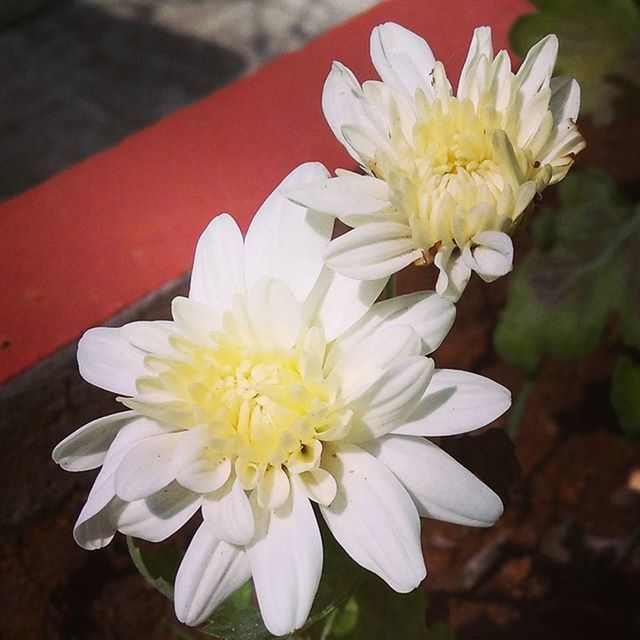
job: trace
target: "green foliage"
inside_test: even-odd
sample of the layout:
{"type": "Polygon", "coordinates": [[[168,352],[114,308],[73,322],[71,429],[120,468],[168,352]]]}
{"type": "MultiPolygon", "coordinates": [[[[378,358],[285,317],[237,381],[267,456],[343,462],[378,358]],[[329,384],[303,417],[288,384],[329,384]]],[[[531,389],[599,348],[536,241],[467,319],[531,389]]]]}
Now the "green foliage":
{"type": "MultiPolygon", "coordinates": [[[[323,526],[324,564],[322,577],[308,621],[304,628],[298,635],[305,638],[308,630],[313,635],[312,629],[331,614],[340,611],[348,616],[346,604],[356,588],[364,573],[344,552],[326,530],[323,526]]],[[[266,640],[273,637],[264,626],[259,611],[252,598],[253,590],[252,582],[248,582],[218,607],[211,617],[199,630],[203,634],[226,640],[266,640]]],[[[140,546],[136,540],[129,537],[127,541],[130,554],[138,571],[152,586],[169,598],[173,598],[173,585],[183,554],[167,543],[162,543],[140,546]]]]}
{"type": "Polygon", "coordinates": [[[619,361],[613,376],[611,392],[611,400],[619,419],[621,425],[628,435],[635,439],[640,438],[640,366],[627,357],[622,357],[619,361]]]}
{"type": "Polygon", "coordinates": [[[167,597],[173,599],[173,587],[178,568],[183,556],[181,552],[168,545],[153,545],[148,552],[143,550],[135,539],[127,536],[127,544],[130,555],[137,569],[147,582],[167,597]]]}
{"type": "Polygon", "coordinates": [[[542,211],[535,223],[534,232],[536,247],[513,274],[509,298],[494,335],[496,349],[503,359],[531,373],[536,371],[546,356],[566,361],[582,359],[598,346],[607,323],[614,313],[618,316],[621,341],[631,347],[640,347],[640,274],[637,267],[637,257],[640,253],[640,210],[635,210],[618,197],[612,184],[604,174],[595,171],[571,174],[559,187],[560,211],[542,211]]]}
{"type": "MultiPolygon", "coordinates": [[[[427,630],[424,592],[418,589],[408,594],[399,594],[394,591],[380,579],[372,574],[367,574],[355,593],[341,612],[334,619],[328,638],[338,640],[383,640],[390,638],[397,640],[431,640],[427,630]]],[[[434,640],[439,640],[439,636],[434,636],[434,640]]]]}
{"type": "Polygon", "coordinates": [[[534,13],[523,16],[514,23],[510,36],[513,48],[522,58],[532,45],[549,33],[556,33],[560,42],[560,53],[557,66],[557,74],[577,78],[582,90],[582,112],[590,114],[596,124],[609,124],[613,119],[616,108],[620,108],[620,98],[627,93],[626,108],[637,109],[637,96],[640,89],[640,9],[634,0],[531,0],[538,10],[534,13]]]}

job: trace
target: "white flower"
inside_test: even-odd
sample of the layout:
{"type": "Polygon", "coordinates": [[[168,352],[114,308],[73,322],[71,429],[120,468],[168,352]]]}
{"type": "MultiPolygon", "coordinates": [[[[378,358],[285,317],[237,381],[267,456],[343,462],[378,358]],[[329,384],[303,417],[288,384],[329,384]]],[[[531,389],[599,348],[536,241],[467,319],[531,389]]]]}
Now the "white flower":
{"type": "Polygon", "coordinates": [[[351,71],[336,61],[324,86],[323,105],[325,117],[336,136],[368,175],[337,171],[337,176],[286,192],[294,201],[338,217],[355,229],[331,243],[326,256],[327,264],[346,276],[366,280],[388,276],[411,263],[434,262],[441,271],[436,290],[457,301],[473,270],[488,282],[511,270],[513,248],[509,235],[537,193],[564,177],[584,143],[575,125],[581,96],[576,81],[565,78],[551,78],[558,47],[557,38],[551,34],[532,47],[517,74],[512,74],[507,51],[501,51],[494,57],[489,27],[476,28],[455,97],[443,68],[422,38],[398,25],[389,22],[374,29],[371,38],[371,59],[383,82],[367,81],[361,87],[351,71]]]}
{"type": "MultiPolygon", "coordinates": [[[[310,502],[316,502],[333,535],[355,561],[382,577],[393,588],[404,593],[416,587],[425,576],[420,540],[419,515],[475,526],[489,526],[500,516],[503,506],[495,493],[425,437],[461,433],[487,424],[505,411],[511,402],[507,389],[480,376],[455,370],[434,370],[433,360],[423,356],[438,347],[454,321],[455,307],[433,293],[417,293],[374,304],[386,280],[358,281],[336,274],[323,265],[322,256],[330,240],[332,219],[293,204],[275,191],[258,211],[245,239],[229,215],[215,217],[197,245],[189,297],[173,300],[173,321],[135,322],[120,328],[95,328],[83,335],[78,348],[79,368],[86,381],[116,393],[130,410],[90,422],[55,447],[54,459],[71,472],[102,467],[73,532],[78,543],[89,550],[107,545],[117,531],[152,541],[164,540],[200,510],[203,520],[180,566],[174,589],[177,618],[190,625],[200,624],[230,594],[252,576],[265,625],[278,636],[292,631],[305,623],[321,576],[323,553],[319,528],[310,502]]],[[[304,184],[328,176],[321,164],[306,164],[295,170],[282,185],[304,184]]]]}

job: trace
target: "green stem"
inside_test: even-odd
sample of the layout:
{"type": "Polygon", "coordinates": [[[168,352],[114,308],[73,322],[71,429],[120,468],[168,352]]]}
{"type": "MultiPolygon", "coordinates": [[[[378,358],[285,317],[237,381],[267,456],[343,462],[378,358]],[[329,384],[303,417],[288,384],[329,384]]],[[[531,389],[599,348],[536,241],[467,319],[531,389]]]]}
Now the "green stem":
{"type": "Polygon", "coordinates": [[[514,439],[526,407],[528,399],[536,384],[538,378],[529,378],[524,384],[520,390],[516,398],[508,417],[506,429],[509,436],[514,439]]]}

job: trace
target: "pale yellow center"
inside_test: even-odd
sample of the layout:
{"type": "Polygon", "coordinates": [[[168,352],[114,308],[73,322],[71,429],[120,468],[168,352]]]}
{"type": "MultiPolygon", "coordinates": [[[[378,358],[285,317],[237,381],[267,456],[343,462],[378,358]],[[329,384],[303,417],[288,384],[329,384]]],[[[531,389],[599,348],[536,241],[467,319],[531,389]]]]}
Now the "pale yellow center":
{"type": "Polygon", "coordinates": [[[407,215],[415,239],[425,252],[438,243],[463,245],[476,233],[486,230],[503,230],[511,223],[518,183],[514,183],[512,170],[495,151],[494,135],[499,126],[497,112],[486,110],[479,114],[470,100],[459,100],[455,97],[439,98],[430,102],[418,93],[416,104],[418,117],[409,141],[402,135],[391,135],[391,153],[382,152],[377,155],[374,172],[391,186],[393,204],[407,215]]]}
{"type": "Polygon", "coordinates": [[[181,337],[171,337],[171,344],[180,357],[147,357],[146,364],[156,374],[137,380],[138,397],[123,402],[141,413],[187,429],[208,425],[212,453],[229,458],[248,474],[255,472],[261,477],[268,466],[282,465],[297,473],[318,467],[322,440],[331,440],[344,434],[349,426],[350,412],[342,410],[336,400],[336,389],[323,378],[318,367],[308,361],[315,359],[322,361],[324,354],[323,340],[317,348],[323,353],[310,354],[298,348],[286,350],[271,350],[248,346],[217,336],[212,346],[204,346],[181,337]]]}

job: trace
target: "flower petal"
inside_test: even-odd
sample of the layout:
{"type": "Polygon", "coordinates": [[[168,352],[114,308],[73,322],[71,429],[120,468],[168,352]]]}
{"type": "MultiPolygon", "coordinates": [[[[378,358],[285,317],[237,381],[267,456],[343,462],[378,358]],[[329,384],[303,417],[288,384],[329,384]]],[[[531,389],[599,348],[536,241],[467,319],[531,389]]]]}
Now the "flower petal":
{"type": "Polygon", "coordinates": [[[408,492],[416,505],[420,516],[433,518],[462,525],[484,527],[491,526],[502,515],[503,507],[501,500],[493,491],[473,474],[444,451],[424,438],[405,436],[389,435],[362,445],[368,451],[392,471],[408,492]]]}
{"type": "Polygon", "coordinates": [[[115,478],[115,491],[120,498],[128,502],[132,502],[150,496],[165,487],[176,478],[170,463],[174,450],[184,435],[183,431],[159,435],[145,439],[130,450],[124,457],[117,470],[115,478]]]}
{"type": "Polygon", "coordinates": [[[425,394],[409,421],[402,426],[394,430],[395,434],[430,436],[443,436],[464,433],[485,426],[503,414],[511,406],[511,394],[505,387],[487,378],[469,372],[445,369],[435,371],[425,394]]]}
{"type": "Polygon", "coordinates": [[[493,51],[491,29],[490,27],[478,27],[474,31],[466,59],[462,69],[458,84],[457,95],[459,99],[469,98],[476,102],[478,93],[477,87],[478,77],[477,71],[478,65],[483,55],[488,62],[493,62],[493,51]]]}
{"type": "Polygon", "coordinates": [[[328,381],[337,385],[343,397],[345,397],[378,379],[388,368],[410,356],[419,355],[421,347],[421,339],[411,327],[404,325],[398,325],[380,329],[347,350],[329,372],[328,381]]]}
{"type": "Polygon", "coordinates": [[[455,319],[456,307],[448,300],[444,299],[433,292],[419,292],[396,297],[376,303],[361,319],[331,345],[325,363],[325,369],[330,370],[347,349],[356,344],[379,328],[400,325],[409,325],[422,339],[422,354],[428,354],[437,349],[449,331],[455,319]]]}
{"type": "Polygon", "coordinates": [[[579,115],[580,101],[581,97],[579,84],[574,79],[562,76],[551,78],[550,85],[552,93],[549,105],[556,126],[568,119],[576,121],[579,115]]]}
{"type": "Polygon", "coordinates": [[[211,335],[214,331],[219,329],[221,325],[221,317],[210,306],[192,299],[179,296],[172,300],[172,314],[176,324],[187,338],[205,346],[211,346],[213,342],[211,335]]]}
{"type": "Polygon", "coordinates": [[[516,83],[523,95],[528,99],[532,97],[542,88],[549,85],[550,78],[556,61],[558,50],[558,38],[553,34],[549,34],[532,47],[527,54],[516,75],[516,83]]]}
{"type": "Polygon", "coordinates": [[[126,503],[116,497],[112,497],[102,508],[96,511],[93,504],[89,499],[83,508],[74,527],[73,535],[77,544],[87,550],[96,550],[102,548],[110,543],[116,532],[116,520],[126,503]]]}
{"type": "Polygon", "coordinates": [[[332,341],[359,320],[371,307],[386,285],[388,278],[365,281],[349,278],[338,273],[325,266],[303,307],[303,316],[307,324],[322,328],[327,342],[332,341]]]}
{"type": "Polygon", "coordinates": [[[325,261],[330,267],[351,278],[366,280],[371,280],[386,277],[398,271],[421,257],[423,253],[416,245],[408,225],[395,222],[374,222],[354,229],[332,241],[325,254],[325,261]]]}
{"type": "Polygon", "coordinates": [[[209,427],[205,425],[191,429],[185,433],[180,434],[181,437],[175,448],[171,458],[171,469],[177,481],[184,487],[194,492],[203,494],[211,492],[223,486],[228,480],[231,470],[231,461],[214,450],[211,445],[209,427]]]}
{"type": "Polygon", "coordinates": [[[270,517],[257,519],[256,537],[247,549],[258,602],[265,625],[273,635],[281,636],[294,631],[306,622],[319,583],[322,567],[322,544],[319,529],[310,502],[294,477],[289,498],[285,504],[271,513],[270,517]]]}
{"type": "Polygon", "coordinates": [[[301,324],[301,314],[300,305],[289,287],[283,282],[276,280],[263,278],[259,280],[252,286],[248,298],[248,309],[251,322],[257,338],[263,347],[271,349],[289,349],[294,345],[299,335],[301,324]]]}
{"type": "Polygon", "coordinates": [[[348,440],[354,442],[364,441],[379,437],[393,430],[414,411],[417,404],[423,396],[433,373],[434,365],[432,360],[421,356],[413,356],[399,362],[383,374],[378,380],[355,393],[355,397],[346,400],[346,408],[353,411],[352,427],[348,435],[348,440]]]}
{"type": "Polygon", "coordinates": [[[491,282],[511,271],[513,260],[513,244],[508,234],[496,231],[483,231],[472,238],[472,244],[468,244],[463,250],[462,257],[466,265],[478,274],[485,282],[491,282]]]}
{"type": "Polygon", "coordinates": [[[316,469],[300,474],[301,485],[309,497],[319,504],[326,506],[330,504],[336,496],[337,490],[337,485],[335,480],[332,475],[322,468],[316,469]]]}
{"type": "Polygon", "coordinates": [[[269,510],[277,509],[285,503],[290,493],[290,479],[280,465],[274,465],[268,467],[257,486],[257,500],[259,505],[263,508],[269,510]]]}
{"type": "Polygon", "coordinates": [[[133,347],[122,335],[119,328],[98,327],[88,330],[79,341],[77,356],[80,374],[87,382],[104,389],[121,395],[132,396],[136,393],[135,382],[137,378],[149,374],[144,367],[144,356],[143,352],[133,347]]]}
{"type": "Polygon", "coordinates": [[[169,339],[176,331],[176,326],[174,322],[168,321],[138,321],[129,323],[120,328],[121,335],[133,346],[147,353],[158,355],[175,355],[175,351],[171,345],[169,339]]]}
{"type": "Polygon", "coordinates": [[[435,257],[434,264],[440,270],[436,285],[436,293],[444,298],[456,303],[466,287],[471,275],[471,270],[463,260],[461,252],[456,248],[452,246],[440,248],[435,257]]]}
{"type": "Polygon", "coordinates": [[[166,427],[144,417],[138,417],[123,427],[116,436],[107,453],[102,467],[96,479],[74,528],[74,537],[79,545],[88,550],[100,548],[109,543],[115,534],[117,519],[126,503],[115,496],[115,474],[124,457],[135,446],[146,439],[167,433],[166,427]]]}
{"type": "Polygon", "coordinates": [[[284,191],[286,196],[300,205],[339,217],[344,214],[368,215],[375,214],[388,210],[390,206],[390,191],[387,183],[382,180],[369,176],[353,174],[344,174],[339,176],[303,185],[298,185],[284,191]]]}
{"type": "Polygon", "coordinates": [[[267,199],[256,214],[247,233],[244,252],[245,280],[248,290],[260,278],[273,278],[287,283],[299,301],[305,300],[322,268],[322,254],[331,237],[333,220],[325,215],[305,209],[287,199],[279,190],[327,178],[328,172],[320,163],[306,163],[296,168],[282,182],[267,199]]]}
{"type": "Polygon", "coordinates": [[[419,88],[423,90],[427,96],[433,96],[433,90],[429,82],[429,75],[435,64],[435,58],[426,41],[414,33],[395,23],[386,23],[373,29],[370,44],[370,51],[373,64],[381,79],[387,84],[402,92],[410,98],[414,97],[415,91],[419,88]]]}
{"type": "Polygon", "coordinates": [[[215,536],[231,544],[240,545],[247,545],[254,535],[254,521],[253,512],[248,498],[237,477],[234,481],[230,481],[223,487],[204,497],[202,505],[203,518],[215,536]]]}
{"type": "Polygon", "coordinates": [[[243,240],[241,232],[235,220],[229,214],[222,214],[213,219],[202,234],[197,244],[191,278],[189,299],[209,305],[219,314],[230,308],[233,295],[244,291],[243,240]]]}
{"type": "Polygon", "coordinates": [[[127,503],[117,517],[117,529],[124,534],[144,539],[153,542],[159,542],[164,540],[174,533],[186,523],[200,507],[201,499],[199,495],[185,489],[175,482],[143,500],[127,503]]]}
{"type": "Polygon", "coordinates": [[[395,590],[402,593],[410,591],[419,585],[426,573],[420,542],[420,525],[417,510],[410,497],[400,483],[386,467],[367,452],[354,445],[345,444],[328,449],[322,466],[337,480],[338,490],[336,497],[329,506],[321,506],[320,509],[333,535],[345,550],[357,563],[381,577],[395,590]]]}
{"type": "Polygon", "coordinates": [[[205,621],[218,606],[235,591],[248,581],[251,574],[248,560],[245,552],[214,536],[204,523],[196,532],[181,563],[176,576],[174,601],[176,616],[182,622],[191,626],[198,625],[205,621]]]}
{"type": "Polygon", "coordinates": [[[93,469],[101,465],[104,461],[107,451],[122,428],[136,418],[136,413],[132,411],[125,411],[96,419],[88,423],[68,436],[55,447],[52,454],[53,460],[66,470],[71,471],[81,471],[93,469]]]}
{"type": "Polygon", "coordinates": [[[339,62],[334,62],[324,85],[322,97],[322,109],[327,122],[337,139],[341,142],[352,157],[361,164],[365,164],[365,160],[358,153],[347,141],[343,134],[342,128],[346,125],[353,125],[367,129],[375,129],[375,115],[363,96],[362,90],[357,80],[351,71],[339,62]]]}

